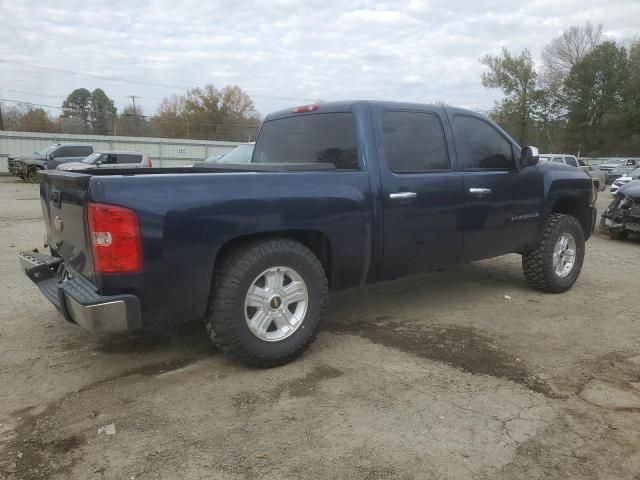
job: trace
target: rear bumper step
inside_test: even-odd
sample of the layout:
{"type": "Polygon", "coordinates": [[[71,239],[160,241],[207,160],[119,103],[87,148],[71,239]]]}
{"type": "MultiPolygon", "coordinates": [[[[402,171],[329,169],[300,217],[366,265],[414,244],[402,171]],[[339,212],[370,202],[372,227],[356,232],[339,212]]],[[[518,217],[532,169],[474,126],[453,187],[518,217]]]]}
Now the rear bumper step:
{"type": "Polygon", "coordinates": [[[48,300],[54,305],[67,321],[75,323],[92,332],[112,334],[137,331],[142,328],[139,300],[133,295],[104,296],[99,294],[93,284],[79,274],[66,270],[61,258],[46,255],[34,251],[19,253],[19,260],[26,274],[36,285],[48,300]]]}

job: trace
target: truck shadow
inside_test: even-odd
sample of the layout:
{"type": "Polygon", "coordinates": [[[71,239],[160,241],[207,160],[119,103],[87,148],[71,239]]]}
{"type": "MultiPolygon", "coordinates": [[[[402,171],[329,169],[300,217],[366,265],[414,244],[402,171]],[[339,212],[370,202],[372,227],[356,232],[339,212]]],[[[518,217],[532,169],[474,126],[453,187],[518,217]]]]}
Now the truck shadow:
{"type": "Polygon", "coordinates": [[[202,321],[179,324],[142,332],[138,334],[102,337],[97,338],[93,350],[98,352],[112,354],[135,353],[149,353],[164,350],[184,350],[194,353],[213,353],[213,346],[206,333],[202,321]]]}

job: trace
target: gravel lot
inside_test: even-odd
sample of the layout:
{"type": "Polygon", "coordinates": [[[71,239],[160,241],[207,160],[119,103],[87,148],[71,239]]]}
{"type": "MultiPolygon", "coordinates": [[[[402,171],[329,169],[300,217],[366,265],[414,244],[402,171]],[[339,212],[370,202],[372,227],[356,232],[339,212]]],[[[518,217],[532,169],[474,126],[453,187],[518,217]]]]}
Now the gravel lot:
{"type": "MultiPolygon", "coordinates": [[[[37,187],[5,177],[0,181],[0,478],[105,479],[254,479],[395,478],[460,479],[555,478],[640,479],[640,307],[639,296],[640,238],[617,242],[597,234],[589,241],[583,273],[572,291],[561,295],[541,294],[526,288],[518,256],[514,255],[333,295],[320,338],[302,359],[279,369],[259,371],[241,367],[212,349],[200,325],[185,325],[165,333],[137,337],[97,338],[64,321],[18,268],[17,251],[40,246],[44,234],[37,187]],[[98,433],[99,428],[114,423],[115,434],[98,433]]],[[[609,201],[609,193],[600,193],[599,210],[609,201]]]]}

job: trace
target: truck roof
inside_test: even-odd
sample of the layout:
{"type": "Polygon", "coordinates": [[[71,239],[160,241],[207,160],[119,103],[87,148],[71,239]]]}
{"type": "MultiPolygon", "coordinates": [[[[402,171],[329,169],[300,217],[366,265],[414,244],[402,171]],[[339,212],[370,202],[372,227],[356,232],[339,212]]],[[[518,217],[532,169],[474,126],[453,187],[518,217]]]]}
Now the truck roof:
{"type": "MultiPolygon", "coordinates": [[[[308,105],[318,106],[308,113],[335,113],[351,111],[353,106],[357,104],[366,103],[384,108],[397,109],[424,108],[425,106],[435,109],[442,109],[450,112],[461,113],[472,113],[475,115],[485,116],[473,111],[451,106],[446,106],[431,104],[425,104],[414,102],[384,101],[377,100],[349,100],[345,101],[336,101],[313,103],[308,105]]],[[[295,111],[302,107],[306,107],[307,105],[296,106],[270,113],[265,117],[265,121],[280,118],[291,116],[293,114],[305,114],[305,111],[295,111]]]]}

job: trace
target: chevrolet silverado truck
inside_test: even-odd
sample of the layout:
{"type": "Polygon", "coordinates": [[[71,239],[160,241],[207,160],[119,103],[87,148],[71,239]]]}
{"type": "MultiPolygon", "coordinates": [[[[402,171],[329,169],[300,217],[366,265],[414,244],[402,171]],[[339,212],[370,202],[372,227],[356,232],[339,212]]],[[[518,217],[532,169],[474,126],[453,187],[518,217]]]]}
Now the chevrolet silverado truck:
{"type": "Polygon", "coordinates": [[[40,194],[50,255],[31,250],[19,255],[26,274],[68,321],[98,333],[129,332],[175,322],[203,319],[212,341],[224,351],[250,366],[268,367],[284,364],[300,355],[315,338],[330,290],[339,290],[512,253],[521,254],[524,277],[533,288],[558,294],[572,287],[582,268],[586,241],[592,233],[596,215],[593,182],[583,170],[550,162],[540,165],[535,147],[520,147],[502,128],[478,113],[451,107],[376,101],[347,101],[306,105],[268,115],[262,124],[250,162],[236,165],[201,162],[191,167],[119,170],[95,169],[82,172],[46,171],[41,174],[40,194]]]}

